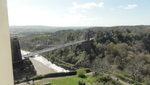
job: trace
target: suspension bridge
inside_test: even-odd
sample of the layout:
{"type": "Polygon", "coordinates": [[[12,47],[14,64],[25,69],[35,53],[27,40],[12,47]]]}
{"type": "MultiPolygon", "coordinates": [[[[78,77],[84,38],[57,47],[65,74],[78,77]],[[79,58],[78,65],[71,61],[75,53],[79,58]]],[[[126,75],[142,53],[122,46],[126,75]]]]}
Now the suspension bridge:
{"type": "MultiPolygon", "coordinates": [[[[35,68],[35,69],[37,72],[37,74],[44,74],[51,73],[54,69],[54,68],[47,66],[40,61],[39,61],[35,59],[39,58],[34,56],[40,54],[47,52],[58,49],[73,45],[80,43],[85,43],[83,42],[87,43],[89,41],[93,40],[93,39],[89,32],[86,32],[82,34],[79,38],[74,40],[74,41],[63,44],[57,45],[48,45],[40,44],[28,41],[26,41],[19,39],[18,46],[19,44],[19,42],[23,42],[28,43],[34,45],[48,46],[50,48],[48,48],[41,50],[30,53],[22,56],[23,57],[24,57],[23,59],[16,58],[18,56],[15,56],[16,60],[15,58],[14,60],[15,60],[13,63],[13,67],[15,67],[15,70],[13,70],[17,73],[19,73],[21,67],[22,70],[22,64],[19,63],[23,63],[22,62],[27,60],[30,59],[30,60],[33,64],[35,68]]],[[[66,65],[71,67],[71,69],[75,69],[76,68],[75,65],[61,60],[62,59],[57,59],[58,61],[66,65]]],[[[17,51],[14,52],[17,53],[17,51]]],[[[16,41],[18,41],[17,39],[16,41]]]]}
{"type": "MultiPolygon", "coordinates": [[[[76,44],[88,41],[93,40],[93,37],[92,39],[89,31],[84,33],[81,35],[82,40],[77,39],[72,42],[66,43],[67,44],[55,45],[47,45],[48,46],[54,46],[52,47],[38,51],[30,53],[26,55],[21,56],[27,58],[28,57],[32,57],[38,54],[40,54],[54,50],[62,48],[76,44]],[[84,40],[83,38],[84,36],[84,40]]],[[[47,46],[45,45],[43,45],[43,46],[47,46]]],[[[33,42],[33,44],[34,44],[34,43],[33,42]]]]}

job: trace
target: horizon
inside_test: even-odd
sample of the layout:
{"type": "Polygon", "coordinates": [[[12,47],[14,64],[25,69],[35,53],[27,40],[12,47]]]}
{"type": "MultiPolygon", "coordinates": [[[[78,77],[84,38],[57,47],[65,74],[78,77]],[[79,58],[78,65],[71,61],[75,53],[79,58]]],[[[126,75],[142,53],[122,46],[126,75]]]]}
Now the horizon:
{"type": "Polygon", "coordinates": [[[21,27],[30,26],[28,27],[36,26],[49,27],[115,27],[120,26],[118,27],[125,26],[150,26],[150,25],[121,25],[109,26],[52,26],[40,25],[13,25],[8,27],[21,27]]]}
{"type": "Polygon", "coordinates": [[[101,26],[105,27],[118,26],[124,26],[129,25],[133,26],[138,25],[150,25],[150,17],[149,15],[150,13],[148,8],[150,7],[149,3],[150,1],[148,0],[141,1],[133,0],[120,1],[114,0],[108,1],[110,0],[88,0],[84,1],[76,0],[77,1],[71,0],[57,0],[53,1],[45,0],[20,0],[22,1],[14,0],[9,0],[7,1],[8,5],[8,9],[9,25],[12,26],[36,25],[40,25],[58,27],[67,27],[90,26],[101,26]]]}

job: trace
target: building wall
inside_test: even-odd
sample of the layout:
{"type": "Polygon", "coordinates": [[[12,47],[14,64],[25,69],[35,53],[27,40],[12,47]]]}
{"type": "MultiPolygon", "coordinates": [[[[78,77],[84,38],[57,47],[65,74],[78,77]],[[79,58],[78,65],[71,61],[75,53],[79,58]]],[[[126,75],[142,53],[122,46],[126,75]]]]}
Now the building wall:
{"type": "Polygon", "coordinates": [[[0,73],[0,85],[14,85],[13,82],[14,82],[13,79],[12,62],[11,55],[10,40],[10,36],[9,29],[8,20],[7,5],[7,0],[0,0],[0,70],[1,68],[0,73]]]}

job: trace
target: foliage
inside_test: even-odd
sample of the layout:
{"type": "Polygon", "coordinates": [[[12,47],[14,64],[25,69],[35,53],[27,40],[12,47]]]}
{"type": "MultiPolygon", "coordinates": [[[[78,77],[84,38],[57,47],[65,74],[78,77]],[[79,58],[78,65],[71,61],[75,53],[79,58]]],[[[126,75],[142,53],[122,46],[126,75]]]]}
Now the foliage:
{"type": "Polygon", "coordinates": [[[100,84],[101,85],[106,85],[104,84],[109,85],[123,85],[121,83],[117,82],[117,81],[112,79],[112,78],[109,77],[111,76],[103,75],[101,76],[97,76],[93,77],[95,78],[95,83],[96,81],[98,85],[100,84]]]}
{"type": "Polygon", "coordinates": [[[41,79],[45,76],[41,75],[37,75],[35,76],[30,78],[36,80],[38,79],[41,79]]]}
{"type": "Polygon", "coordinates": [[[85,68],[79,68],[81,69],[77,69],[77,76],[83,78],[87,77],[85,76],[86,70],[85,68]]]}
{"type": "Polygon", "coordinates": [[[129,83],[133,83],[131,84],[135,83],[132,79],[124,76],[124,75],[117,73],[116,72],[116,76],[122,80],[129,83]]]}
{"type": "Polygon", "coordinates": [[[89,68],[85,68],[86,73],[92,72],[91,71],[91,69],[89,68]]]}
{"type": "Polygon", "coordinates": [[[37,80],[44,78],[56,77],[60,77],[67,76],[76,75],[77,72],[76,71],[73,71],[69,72],[63,72],[55,73],[51,73],[43,75],[37,75],[33,77],[29,78],[32,80],[32,79],[37,80]]]}
{"type": "Polygon", "coordinates": [[[144,79],[144,81],[145,85],[150,85],[150,76],[146,76],[144,79]]]}
{"type": "MultiPolygon", "coordinates": [[[[92,85],[90,84],[95,85],[104,85],[104,83],[106,81],[99,82],[99,83],[95,81],[95,77],[93,77],[90,75],[86,75],[86,78],[82,78],[77,76],[74,76],[62,77],[54,78],[50,79],[41,81],[39,82],[35,82],[35,85],[41,85],[43,83],[47,82],[51,82],[52,85],[77,85],[78,83],[78,81],[83,81],[87,84],[85,85],[92,85]]],[[[109,80],[110,79],[110,81],[107,81],[105,84],[106,85],[122,85],[122,84],[114,80],[112,80],[112,79],[106,76],[102,77],[101,76],[101,80],[109,80]]]]}
{"type": "MultiPolygon", "coordinates": [[[[116,27],[95,27],[90,29],[91,32],[94,37],[94,41],[90,41],[92,42],[92,44],[87,46],[91,48],[83,49],[82,48],[82,44],[78,44],[71,46],[70,46],[56,50],[42,54],[45,57],[49,60],[60,65],[69,68],[67,67],[81,68],[79,67],[89,68],[97,72],[102,75],[108,72],[123,74],[117,76],[131,82],[134,81],[136,82],[149,83],[145,80],[148,79],[146,75],[150,75],[150,44],[149,46],[150,40],[150,26],[118,26],[116,27]]],[[[85,30],[61,30],[63,31],[58,31],[54,33],[44,33],[43,32],[42,37],[41,34],[34,34],[27,36],[29,37],[21,38],[28,41],[29,41],[33,43],[39,43],[37,44],[29,44],[22,42],[21,45],[22,49],[30,50],[31,51],[35,51],[43,49],[48,48],[41,45],[52,45],[50,44],[56,45],[73,41],[77,39],[82,35],[85,30]]]]}

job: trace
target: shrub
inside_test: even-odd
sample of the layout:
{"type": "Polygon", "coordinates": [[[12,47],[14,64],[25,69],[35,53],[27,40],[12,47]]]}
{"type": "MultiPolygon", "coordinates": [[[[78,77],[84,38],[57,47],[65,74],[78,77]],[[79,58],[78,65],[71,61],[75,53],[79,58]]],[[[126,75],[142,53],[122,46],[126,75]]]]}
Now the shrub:
{"type": "Polygon", "coordinates": [[[92,75],[93,77],[100,76],[100,72],[96,72],[92,73],[92,75]]]}
{"type": "Polygon", "coordinates": [[[38,80],[36,79],[41,79],[45,76],[41,75],[37,75],[31,78],[32,79],[33,79],[38,80]]]}
{"type": "Polygon", "coordinates": [[[112,84],[117,85],[123,85],[123,84],[117,81],[112,79],[111,82],[112,84]]]}
{"type": "Polygon", "coordinates": [[[76,73],[76,71],[73,71],[69,72],[65,72],[53,73],[46,74],[45,73],[44,78],[53,77],[68,76],[71,75],[75,75],[76,73]]]}
{"type": "MultiPolygon", "coordinates": [[[[103,76],[97,76],[96,75],[95,80],[97,83],[102,83],[102,85],[123,85],[119,82],[114,80],[109,76],[101,75],[103,76]]],[[[100,84],[98,84],[98,85],[99,85],[100,84]]]]}
{"type": "Polygon", "coordinates": [[[147,75],[144,79],[144,82],[146,85],[150,85],[150,76],[147,75]]]}
{"type": "Polygon", "coordinates": [[[85,74],[86,72],[84,68],[79,69],[77,71],[77,75],[78,77],[85,78],[85,74]]]}
{"type": "Polygon", "coordinates": [[[143,83],[138,82],[133,84],[131,85],[146,85],[143,83]]]}
{"type": "Polygon", "coordinates": [[[91,71],[91,69],[89,68],[85,68],[86,73],[92,72],[91,71]]]}
{"type": "Polygon", "coordinates": [[[99,82],[107,82],[113,80],[108,76],[98,76],[97,78],[96,76],[96,81],[99,82]]]}
{"type": "Polygon", "coordinates": [[[122,80],[126,82],[133,83],[135,82],[130,78],[124,76],[124,75],[117,73],[116,76],[122,80]]]}

